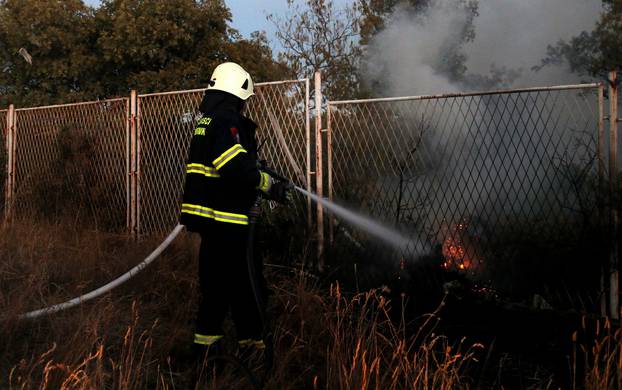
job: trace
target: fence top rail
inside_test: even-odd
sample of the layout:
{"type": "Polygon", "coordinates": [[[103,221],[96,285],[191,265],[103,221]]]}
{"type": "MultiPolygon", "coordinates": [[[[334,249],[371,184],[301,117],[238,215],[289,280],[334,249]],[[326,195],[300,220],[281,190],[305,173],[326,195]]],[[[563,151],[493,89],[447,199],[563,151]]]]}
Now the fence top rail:
{"type": "Polygon", "coordinates": [[[602,87],[603,83],[591,83],[587,84],[563,85],[556,86],[513,89],[504,89],[478,92],[460,93],[435,94],[429,95],[408,96],[383,98],[360,99],[333,101],[329,101],[328,104],[333,106],[338,105],[364,103],[405,101],[442,99],[449,98],[464,97],[481,96],[507,94],[531,92],[561,91],[566,90],[591,89],[602,87]]]}
{"type": "MultiPolygon", "coordinates": [[[[120,97],[114,98],[97,100],[81,102],[61,104],[50,105],[30,107],[18,108],[14,109],[17,111],[23,111],[67,107],[83,105],[98,104],[128,100],[128,97],[120,97]]],[[[199,89],[184,90],[164,92],[144,94],[139,94],[138,97],[143,97],[156,96],[187,93],[200,92],[205,91],[205,88],[197,88],[199,89]]],[[[265,82],[255,84],[255,86],[261,86],[285,84],[307,82],[307,77],[302,79],[288,80],[265,82]]],[[[9,111],[6,109],[0,109],[0,112],[9,111]]]]}
{"type": "MultiPolygon", "coordinates": [[[[203,92],[207,88],[199,88],[195,89],[183,90],[150,93],[144,94],[139,94],[138,97],[142,98],[146,97],[161,96],[179,94],[190,93],[203,92]]],[[[302,83],[308,81],[307,77],[302,79],[284,80],[281,81],[263,82],[255,84],[255,87],[258,87],[272,85],[280,85],[285,84],[302,83]]]]}
{"type": "Polygon", "coordinates": [[[86,105],[102,104],[123,101],[129,100],[125,97],[120,98],[116,98],[106,99],[91,101],[72,103],[52,105],[31,107],[21,108],[16,108],[15,111],[28,111],[45,109],[58,108],[86,105]]]}

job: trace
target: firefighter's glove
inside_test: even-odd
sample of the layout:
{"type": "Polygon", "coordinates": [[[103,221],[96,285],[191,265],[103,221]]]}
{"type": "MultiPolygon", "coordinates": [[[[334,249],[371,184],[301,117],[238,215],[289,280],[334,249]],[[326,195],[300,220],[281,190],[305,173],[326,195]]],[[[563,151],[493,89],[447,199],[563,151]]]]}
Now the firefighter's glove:
{"type": "Polygon", "coordinates": [[[275,201],[279,203],[286,204],[292,200],[292,192],[293,186],[291,183],[283,181],[277,181],[271,176],[267,172],[260,171],[260,182],[257,188],[263,193],[267,199],[275,201]]]}
{"type": "Polygon", "coordinates": [[[266,195],[269,195],[271,188],[274,183],[274,179],[267,173],[262,171],[260,171],[260,180],[259,184],[257,188],[266,195]]]}
{"type": "Polygon", "coordinates": [[[273,184],[270,189],[268,193],[268,199],[272,200],[282,204],[286,204],[292,201],[293,194],[292,193],[293,185],[289,182],[280,181],[273,184]]]}

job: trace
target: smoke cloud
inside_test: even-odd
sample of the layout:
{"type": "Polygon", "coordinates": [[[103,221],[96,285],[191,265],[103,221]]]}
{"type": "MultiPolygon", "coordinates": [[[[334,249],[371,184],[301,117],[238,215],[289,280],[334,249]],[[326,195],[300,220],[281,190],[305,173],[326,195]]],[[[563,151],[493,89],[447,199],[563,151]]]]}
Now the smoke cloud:
{"type": "MultiPolygon", "coordinates": [[[[482,96],[383,103],[357,109],[370,117],[367,141],[387,149],[393,156],[393,165],[388,166],[382,156],[365,156],[365,163],[383,171],[370,195],[377,214],[406,230],[413,229],[420,234],[438,234],[431,242],[443,241],[448,227],[468,220],[468,233],[483,240],[512,231],[515,222],[530,224],[535,220],[562,226],[575,218],[575,208],[589,207],[578,205],[583,189],[576,171],[584,168],[591,173],[595,143],[597,106],[595,94],[581,91],[482,96]],[[384,114],[381,121],[374,121],[374,109],[384,114]]],[[[372,84],[372,96],[401,96],[446,93],[499,88],[540,86],[582,82],[564,66],[550,66],[538,71],[533,70],[547,54],[547,46],[594,28],[601,9],[601,0],[478,0],[478,16],[461,0],[431,0],[430,6],[422,11],[404,5],[398,6],[386,20],[385,29],[374,38],[367,49],[365,67],[366,77],[372,84]],[[470,31],[474,39],[464,39],[470,31]]]]}
{"type": "Polygon", "coordinates": [[[409,6],[401,5],[386,19],[386,28],[371,41],[365,62],[367,77],[374,82],[372,95],[412,95],[503,87],[518,87],[572,83],[581,81],[562,66],[549,66],[538,72],[532,70],[546,55],[547,45],[553,45],[561,39],[566,40],[583,31],[593,29],[601,11],[601,0],[479,0],[478,15],[472,20],[475,36],[472,41],[463,43],[463,34],[469,22],[470,11],[455,0],[432,0],[430,5],[424,12],[417,12],[409,6]],[[461,80],[442,73],[443,62],[447,58],[448,49],[459,48],[466,57],[466,72],[461,80]]]}

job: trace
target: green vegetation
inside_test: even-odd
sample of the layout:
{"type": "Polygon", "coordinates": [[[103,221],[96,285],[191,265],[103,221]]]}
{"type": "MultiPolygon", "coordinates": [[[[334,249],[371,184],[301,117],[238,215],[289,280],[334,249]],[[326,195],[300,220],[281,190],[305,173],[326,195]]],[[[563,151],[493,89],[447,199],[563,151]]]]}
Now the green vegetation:
{"type": "Polygon", "coordinates": [[[254,75],[256,81],[270,81],[275,78],[282,79],[287,73],[287,68],[275,61],[264,34],[257,32],[249,39],[242,39],[235,29],[230,27],[231,14],[222,0],[207,1],[179,0],[166,1],[150,0],[107,0],[97,9],[89,8],[80,0],[58,1],[34,0],[2,0],[0,4],[0,107],[13,103],[19,106],[32,106],[54,103],[63,103],[121,96],[126,96],[132,87],[145,93],[205,86],[215,65],[226,60],[237,61],[254,75]]]}
{"type": "Polygon", "coordinates": [[[553,64],[567,63],[572,71],[580,75],[606,79],[609,71],[622,69],[622,36],[620,32],[622,28],[622,3],[616,0],[603,0],[603,12],[599,21],[593,31],[585,31],[567,41],[562,40],[548,48],[548,56],[542,62],[542,66],[553,64]]]}

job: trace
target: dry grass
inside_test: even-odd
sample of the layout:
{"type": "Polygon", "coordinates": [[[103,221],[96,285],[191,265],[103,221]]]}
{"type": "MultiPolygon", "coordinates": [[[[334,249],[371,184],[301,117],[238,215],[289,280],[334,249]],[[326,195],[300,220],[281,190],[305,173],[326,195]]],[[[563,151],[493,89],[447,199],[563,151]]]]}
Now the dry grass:
{"type": "MultiPolygon", "coordinates": [[[[4,319],[0,324],[3,339],[0,345],[0,388],[19,389],[84,389],[101,388],[124,389],[191,389],[189,365],[192,324],[197,300],[196,261],[197,240],[184,234],[153,266],[126,285],[101,298],[40,320],[18,321],[17,314],[71,298],[106,283],[135,265],[160,241],[158,237],[136,243],[122,235],[107,234],[54,224],[29,223],[22,221],[2,230],[0,239],[0,307],[4,319]]],[[[475,387],[471,374],[485,348],[481,345],[451,341],[435,332],[438,319],[434,313],[419,319],[415,334],[408,330],[414,327],[399,316],[403,302],[389,302],[383,289],[372,290],[356,295],[344,293],[339,283],[325,287],[302,273],[268,269],[268,279],[273,292],[269,312],[274,334],[275,364],[265,387],[272,389],[450,389],[475,387]]],[[[598,328],[599,341],[592,349],[577,346],[576,357],[584,356],[585,371],[575,369],[576,387],[597,388],[617,388],[622,367],[620,334],[607,323],[598,328]]],[[[228,368],[210,388],[250,388],[248,379],[235,370],[228,368]]]]}
{"type": "Polygon", "coordinates": [[[60,225],[20,222],[2,230],[0,242],[0,309],[4,318],[0,327],[4,339],[0,346],[0,388],[59,388],[64,382],[67,388],[144,388],[158,382],[158,370],[163,371],[169,355],[174,353],[192,337],[191,323],[196,295],[194,243],[190,237],[182,237],[168,250],[165,256],[127,285],[120,287],[112,293],[76,308],[37,320],[18,321],[17,314],[61,302],[96,288],[122,274],[144,258],[159,242],[157,238],[136,244],[124,236],[98,233],[60,225]]]}
{"type": "Polygon", "coordinates": [[[573,335],[574,346],[573,357],[573,387],[589,390],[614,389],[622,389],[622,327],[613,325],[609,319],[590,320],[584,316],[582,323],[582,329],[573,335]]]}

